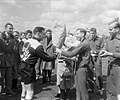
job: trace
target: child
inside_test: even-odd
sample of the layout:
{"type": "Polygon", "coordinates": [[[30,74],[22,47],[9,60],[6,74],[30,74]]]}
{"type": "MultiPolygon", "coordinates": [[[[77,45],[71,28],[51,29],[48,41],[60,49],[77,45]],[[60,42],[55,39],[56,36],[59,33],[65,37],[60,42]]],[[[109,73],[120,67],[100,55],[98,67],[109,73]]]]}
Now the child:
{"type": "Polygon", "coordinates": [[[67,59],[65,59],[64,62],[65,66],[62,66],[61,70],[62,69],[59,74],[61,78],[60,82],[61,96],[60,95],[61,100],[70,100],[70,96],[69,93],[70,95],[70,90],[73,86],[74,79],[73,78],[73,65],[72,67],[73,64],[72,63],[74,62],[67,59]]]}

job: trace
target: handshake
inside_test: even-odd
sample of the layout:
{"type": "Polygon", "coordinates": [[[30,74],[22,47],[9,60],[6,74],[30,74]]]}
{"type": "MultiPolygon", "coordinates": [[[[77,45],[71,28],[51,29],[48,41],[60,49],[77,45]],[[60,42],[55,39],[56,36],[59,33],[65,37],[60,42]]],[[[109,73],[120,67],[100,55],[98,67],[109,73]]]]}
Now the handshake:
{"type": "Polygon", "coordinates": [[[61,57],[61,49],[60,49],[56,47],[56,49],[54,53],[54,58],[55,60],[58,56],[58,58],[61,57]]]}
{"type": "Polygon", "coordinates": [[[91,50],[91,56],[95,56],[106,57],[114,55],[113,54],[105,50],[102,50],[98,53],[95,52],[97,51],[91,50]]]}
{"type": "Polygon", "coordinates": [[[61,54],[61,52],[62,50],[56,47],[56,49],[55,53],[60,54],[61,54]]]}
{"type": "Polygon", "coordinates": [[[92,56],[98,56],[96,51],[92,50],[90,51],[91,55],[92,56]]]}
{"type": "Polygon", "coordinates": [[[101,50],[99,53],[100,58],[101,57],[104,57],[113,56],[113,53],[109,52],[105,50],[101,50]]]}

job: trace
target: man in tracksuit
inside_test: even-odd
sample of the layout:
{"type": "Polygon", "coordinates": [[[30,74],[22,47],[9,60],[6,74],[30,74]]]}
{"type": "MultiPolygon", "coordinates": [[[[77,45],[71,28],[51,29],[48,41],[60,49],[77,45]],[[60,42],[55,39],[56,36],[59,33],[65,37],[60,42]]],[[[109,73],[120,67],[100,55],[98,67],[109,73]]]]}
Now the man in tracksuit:
{"type": "Polygon", "coordinates": [[[37,63],[38,58],[39,58],[45,61],[49,61],[48,62],[56,59],[56,55],[52,54],[54,55],[51,55],[51,56],[44,52],[43,46],[40,43],[45,36],[45,28],[41,27],[35,27],[35,29],[33,31],[33,38],[30,39],[26,41],[25,42],[23,46],[23,48],[21,52],[21,56],[20,54],[21,58],[20,70],[21,78],[22,90],[21,99],[24,100],[32,100],[33,95],[34,91],[34,87],[33,89],[34,83],[36,80],[35,64],[37,63]]]}

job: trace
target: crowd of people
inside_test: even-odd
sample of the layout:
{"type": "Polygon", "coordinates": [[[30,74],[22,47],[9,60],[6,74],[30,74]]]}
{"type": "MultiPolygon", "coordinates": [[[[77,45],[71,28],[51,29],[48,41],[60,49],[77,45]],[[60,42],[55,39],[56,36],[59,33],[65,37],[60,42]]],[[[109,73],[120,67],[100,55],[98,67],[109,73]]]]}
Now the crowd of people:
{"type": "Polygon", "coordinates": [[[56,69],[57,73],[56,74],[57,79],[56,84],[58,88],[58,93],[54,96],[60,98],[60,100],[71,100],[70,95],[71,88],[75,87],[76,91],[76,100],[89,100],[89,93],[93,93],[95,92],[94,88],[96,83],[98,89],[99,95],[103,95],[104,87],[103,87],[102,64],[102,58],[107,57],[109,58],[108,63],[108,69],[107,82],[105,91],[107,96],[107,100],[120,100],[120,83],[119,79],[120,73],[120,34],[120,23],[118,19],[115,19],[108,24],[109,34],[110,32],[110,37],[107,39],[98,36],[96,28],[90,28],[89,30],[82,28],[78,28],[75,33],[67,33],[65,25],[60,37],[57,46],[54,45],[52,35],[52,29],[47,29],[39,26],[34,28],[34,30],[27,30],[23,32],[14,31],[13,23],[6,23],[5,27],[5,31],[0,33],[0,63],[1,85],[2,89],[1,91],[1,95],[6,95],[11,96],[14,94],[13,90],[18,88],[18,80],[20,80],[22,89],[21,96],[21,100],[32,100],[34,93],[34,84],[41,74],[42,76],[42,84],[47,83],[51,83],[51,79],[52,69],[56,69]]]}

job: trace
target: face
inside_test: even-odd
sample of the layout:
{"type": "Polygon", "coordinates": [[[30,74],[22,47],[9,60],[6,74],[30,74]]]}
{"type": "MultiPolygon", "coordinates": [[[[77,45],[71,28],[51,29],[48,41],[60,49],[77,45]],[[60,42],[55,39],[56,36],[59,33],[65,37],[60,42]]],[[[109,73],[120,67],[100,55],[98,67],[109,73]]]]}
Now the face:
{"type": "Polygon", "coordinates": [[[13,26],[9,25],[6,26],[8,27],[5,27],[6,32],[12,34],[13,30],[13,26]]]}
{"type": "Polygon", "coordinates": [[[75,35],[76,37],[80,39],[81,38],[84,36],[84,32],[82,32],[79,30],[78,29],[75,35]]]}
{"type": "Polygon", "coordinates": [[[42,30],[41,34],[39,31],[38,33],[37,31],[36,36],[40,41],[43,40],[45,38],[46,38],[45,30],[42,30]]]}
{"type": "Polygon", "coordinates": [[[21,35],[21,39],[25,39],[26,38],[25,33],[22,33],[21,35]]]}
{"type": "Polygon", "coordinates": [[[19,37],[19,33],[15,32],[13,34],[16,40],[17,38],[17,41],[19,37]]]}
{"type": "Polygon", "coordinates": [[[116,23],[113,23],[109,25],[108,28],[109,33],[112,39],[113,38],[117,35],[117,34],[119,30],[120,29],[116,28],[115,29],[116,23]]]}
{"type": "Polygon", "coordinates": [[[95,36],[95,35],[91,30],[89,33],[89,39],[92,40],[95,36]]]}
{"type": "Polygon", "coordinates": [[[26,38],[28,39],[32,38],[32,33],[27,33],[26,38]]]}
{"type": "Polygon", "coordinates": [[[52,33],[50,32],[46,32],[46,36],[49,38],[52,37],[52,33]]]}

